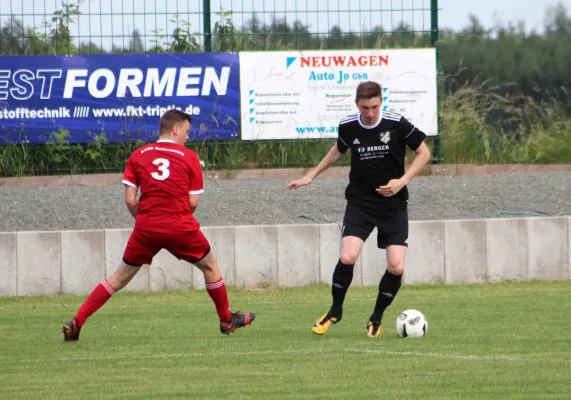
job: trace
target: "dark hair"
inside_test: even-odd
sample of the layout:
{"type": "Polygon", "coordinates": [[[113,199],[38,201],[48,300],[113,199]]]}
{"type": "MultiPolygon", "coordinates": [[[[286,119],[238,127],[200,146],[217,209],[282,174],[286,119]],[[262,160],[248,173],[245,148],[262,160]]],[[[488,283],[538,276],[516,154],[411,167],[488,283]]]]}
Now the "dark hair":
{"type": "Polygon", "coordinates": [[[361,99],[369,99],[377,97],[381,97],[382,89],[381,85],[375,82],[370,81],[366,81],[359,84],[356,91],[356,97],[355,101],[359,101],[361,99]]]}
{"type": "Polygon", "coordinates": [[[170,109],[164,113],[160,119],[159,125],[160,129],[160,133],[166,133],[171,131],[172,127],[176,124],[186,121],[190,124],[192,121],[191,115],[176,109],[170,109]]]}

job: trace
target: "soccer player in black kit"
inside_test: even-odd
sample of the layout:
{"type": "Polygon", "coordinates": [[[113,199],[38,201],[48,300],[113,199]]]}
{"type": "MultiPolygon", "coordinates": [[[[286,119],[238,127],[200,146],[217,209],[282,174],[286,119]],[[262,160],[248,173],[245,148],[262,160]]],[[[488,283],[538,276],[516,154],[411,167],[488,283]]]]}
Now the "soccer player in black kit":
{"type": "Polygon", "coordinates": [[[378,83],[369,81],[359,84],[356,91],[356,102],[359,112],[348,116],[340,121],[337,142],[317,166],[305,176],[288,184],[287,189],[295,189],[309,184],[320,174],[340,159],[347,150],[351,149],[351,163],[348,186],[345,191],[347,203],[343,221],[341,254],[332,276],[332,293],[333,301],[330,310],[316,321],[312,328],[313,334],[324,335],[332,325],[341,321],[345,296],[352,281],[354,265],[365,241],[376,226],[378,231],[377,242],[378,248],[386,249],[387,270],[380,280],[378,295],[374,309],[367,324],[367,336],[376,337],[381,335],[383,313],[396,296],[401,284],[407,250],[408,228],[409,223],[407,211],[408,195],[407,185],[424,167],[430,159],[430,152],[424,141],[426,135],[401,115],[381,110],[382,88],[378,83]],[[417,154],[405,173],[405,155],[407,146],[417,154]]]}

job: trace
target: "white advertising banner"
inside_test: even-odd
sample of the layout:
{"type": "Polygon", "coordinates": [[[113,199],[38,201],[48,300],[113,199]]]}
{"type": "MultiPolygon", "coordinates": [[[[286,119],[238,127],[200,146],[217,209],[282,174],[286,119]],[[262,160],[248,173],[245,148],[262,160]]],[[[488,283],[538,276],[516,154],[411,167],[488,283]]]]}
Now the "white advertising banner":
{"type": "Polygon", "coordinates": [[[241,128],[243,140],[329,138],[337,137],[338,122],[344,117],[358,111],[355,102],[356,87],[361,82],[370,80],[380,83],[383,87],[381,109],[402,115],[431,137],[437,135],[437,78],[435,49],[404,49],[400,50],[374,50],[279,52],[239,52],[241,107],[241,128]]]}

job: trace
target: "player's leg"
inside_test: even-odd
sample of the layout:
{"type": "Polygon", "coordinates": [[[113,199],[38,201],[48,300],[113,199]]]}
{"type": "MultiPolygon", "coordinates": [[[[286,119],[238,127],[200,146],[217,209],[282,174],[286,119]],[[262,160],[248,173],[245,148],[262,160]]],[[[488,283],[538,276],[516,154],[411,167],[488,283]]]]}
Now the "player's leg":
{"type": "Polygon", "coordinates": [[[126,286],[130,282],[140,269],[143,264],[151,264],[153,258],[160,249],[154,245],[145,232],[134,230],[131,235],[127,244],[122,261],[117,269],[111,277],[104,279],[98,284],[79,308],[73,319],[65,324],[62,329],[65,341],[73,341],[78,340],[81,328],[89,317],[103,306],[112,296],[112,295],[126,286]]]}
{"type": "Polygon", "coordinates": [[[177,257],[185,260],[191,263],[201,270],[204,276],[206,289],[215,306],[220,322],[220,331],[224,334],[229,334],[240,327],[244,327],[251,324],[255,318],[255,313],[232,313],[230,310],[228,296],[226,287],[219,269],[217,258],[211,249],[208,241],[203,234],[199,229],[199,231],[181,235],[173,241],[172,245],[166,249],[177,257]]]}
{"type": "Polygon", "coordinates": [[[220,320],[220,333],[228,335],[237,329],[243,327],[250,325],[255,319],[255,314],[251,312],[243,313],[237,312],[233,314],[230,310],[227,290],[219,269],[217,259],[211,250],[203,259],[193,263],[203,272],[207,291],[214,303],[220,320]]]}
{"type": "Polygon", "coordinates": [[[352,282],[355,263],[361,252],[365,239],[357,236],[344,236],[342,239],[341,251],[339,260],[334,270],[332,280],[332,302],[331,313],[341,319],[343,311],[343,305],[346,294],[352,282]]]}
{"type": "Polygon", "coordinates": [[[348,205],[344,217],[342,232],[342,241],[340,255],[338,262],[334,269],[331,288],[332,298],[332,305],[329,311],[318,319],[314,324],[312,328],[312,332],[319,335],[325,334],[331,325],[337,323],[342,319],[343,309],[343,304],[348,290],[352,282],[355,263],[361,252],[364,242],[368,237],[374,228],[374,225],[367,214],[355,207],[348,205]]]}
{"type": "Polygon", "coordinates": [[[192,262],[196,267],[200,269],[204,276],[206,289],[214,304],[220,321],[230,321],[231,317],[231,313],[229,303],[226,286],[221,275],[218,265],[217,258],[213,252],[210,249],[207,254],[199,260],[192,262]]]}
{"type": "Polygon", "coordinates": [[[378,288],[378,294],[374,310],[367,325],[368,337],[375,337],[380,336],[382,327],[382,319],[384,311],[390,306],[397,294],[401,286],[407,250],[408,228],[408,217],[406,209],[386,221],[379,229],[378,244],[379,248],[386,248],[387,265],[387,269],[381,279],[378,288]]]}

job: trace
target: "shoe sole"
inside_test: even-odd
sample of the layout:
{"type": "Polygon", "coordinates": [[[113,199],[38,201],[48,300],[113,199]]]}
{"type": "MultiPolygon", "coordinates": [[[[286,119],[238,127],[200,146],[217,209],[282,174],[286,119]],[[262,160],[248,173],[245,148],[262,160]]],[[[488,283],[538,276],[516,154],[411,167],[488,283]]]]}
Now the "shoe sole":
{"type": "Polygon", "coordinates": [[[228,336],[237,330],[237,329],[244,328],[251,325],[254,321],[254,319],[252,319],[249,324],[240,327],[236,327],[226,332],[221,332],[221,334],[228,336]]]}
{"type": "Polygon", "coordinates": [[[312,330],[312,332],[317,335],[321,336],[327,333],[327,332],[331,326],[339,322],[339,320],[335,321],[329,320],[330,324],[329,325],[325,331],[321,333],[317,332],[313,329],[318,328],[319,328],[318,322],[322,320],[320,319],[313,325],[312,330]]]}

